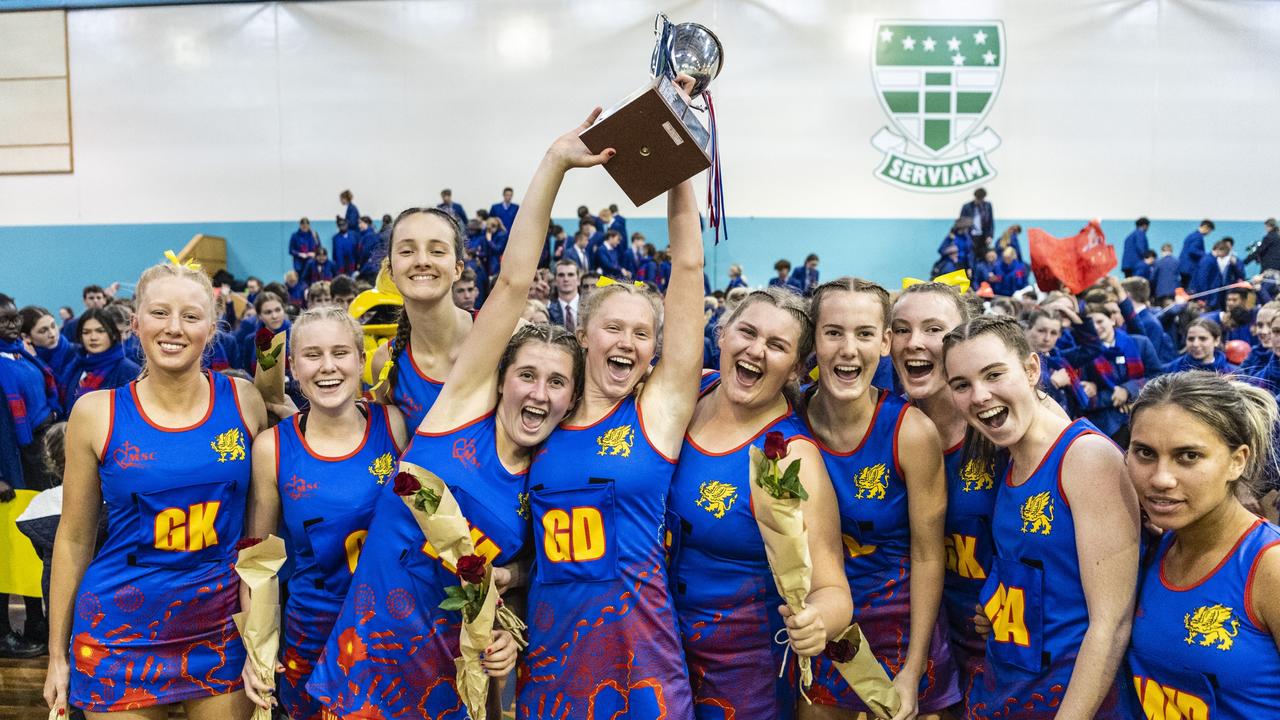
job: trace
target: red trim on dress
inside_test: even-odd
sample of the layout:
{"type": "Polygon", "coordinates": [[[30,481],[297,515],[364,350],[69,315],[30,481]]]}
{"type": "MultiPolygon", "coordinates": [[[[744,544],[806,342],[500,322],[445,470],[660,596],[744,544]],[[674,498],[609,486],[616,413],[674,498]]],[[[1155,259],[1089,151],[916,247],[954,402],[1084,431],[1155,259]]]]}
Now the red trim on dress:
{"type": "Polygon", "coordinates": [[[292,419],[295,431],[305,451],[312,457],[323,462],[340,462],[351,458],[363,450],[371,434],[371,430],[374,421],[372,417],[366,417],[364,434],[358,445],[352,450],[343,456],[326,456],[312,449],[308,443],[300,423],[301,413],[294,415],[292,419]]]}
{"type": "Polygon", "coordinates": [[[251,442],[254,438],[254,434],[245,418],[241,405],[238,393],[236,378],[228,378],[230,383],[233,397],[236,407],[238,416],[240,417],[241,422],[251,442]]]}
{"type": "MultiPolygon", "coordinates": [[[[162,426],[153,421],[147,414],[137,393],[137,381],[130,382],[129,388],[136,408],[141,418],[150,426],[157,431],[170,433],[190,431],[203,425],[212,415],[216,398],[214,379],[210,373],[206,372],[205,376],[209,379],[209,402],[205,415],[198,421],[188,426],[177,428],[171,428],[162,426]]],[[[234,387],[234,380],[227,378],[232,382],[234,387]]]]}
{"type": "Polygon", "coordinates": [[[607,413],[597,420],[588,424],[580,426],[575,426],[564,424],[560,425],[560,429],[573,431],[590,429],[602,423],[614,414],[628,398],[634,397],[633,394],[625,397],[618,401],[607,413]]]}
{"type": "Polygon", "coordinates": [[[410,342],[406,340],[404,353],[408,356],[410,365],[413,370],[419,377],[428,382],[437,385],[445,385],[444,381],[437,380],[428,375],[419,368],[413,356],[410,342]]]}
{"type": "Polygon", "coordinates": [[[1256,617],[1253,610],[1252,595],[1252,586],[1258,567],[1263,556],[1268,550],[1280,546],[1280,540],[1275,540],[1264,545],[1255,556],[1250,566],[1245,585],[1244,599],[1246,615],[1251,623],[1262,632],[1270,632],[1261,618],[1256,617]]]}
{"type": "Polygon", "coordinates": [[[1099,433],[1092,431],[1086,431],[1072,439],[1063,452],[1063,458],[1058,467],[1057,472],[1056,483],[1057,491],[1066,506],[1070,511],[1070,502],[1068,497],[1062,484],[1062,471],[1066,461],[1066,456],[1074,442],[1085,436],[1094,435],[1105,437],[1099,433]]]}
{"type": "MultiPolygon", "coordinates": [[[[786,410],[780,415],[768,423],[747,440],[738,446],[722,452],[714,452],[704,449],[695,441],[690,433],[686,433],[685,438],[696,450],[706,456],[713,457],[719,457],[726,456],[741,450],[754,442],[773,427],[791,415],[793,410],[788,400],[786,410]]],[[[797,437],[805,437],[798,434],[787,438],[788,442],[797,437]]]]}
{"type": "Polygon", "coordinates": [[[429,432],[421,430],[415,430],[415,435],[419,435],[425,437],[440,437],[461,431],[494,415],[496,410],[492,410],[482,415],[455,428],[437,432],[429,432]]]}
{"type": "Polygon", "coordinates": [[[825,453],[839,457],[849,457],[860,451],[867,441],[875,426],[882,408],[888,396],[887,392],[879,389],[879,397],[876,401],[870,421],[862,437],[854,449],[848,452],[837,451],[827,446],[813,429],[807,417],[805,419],[805,424],[811,435],[815,446],[825,453]]]}
{"type": "Polygon", "coordinates": [[[113,388],[108,391],[110,400],[109,405],[108,430],[103,445],[102,449],[99,455],[100,465],[105,464],[108,449],[109,449],[114,427],[115,413],[116,389],[113,388]]]}
{"type": "Polygon", "coordinates": [[[672,465],[676,464],[677,460],[670,457],[657,448],[648,435],[644,422],[642,407],[642,403],[638,398],[635,404],[638,420],[643,436],[651,449],[663,459],[672,465]]]}
{"type": "Polygon", "coordinates": [[[1173,544],[1172,540],[1165,548],[1158,559],[1160,581],[1165,588],[1174,592],[1185,592],[1195,589],[1214,576],[1238,551],[1239,547],[1258,526],[1264,522],[1260,517],[1254,521],[1239,537],[1228,552],[1223,556],[1214,568],[1209,571],[1206,575],[1190,585],[1184,586],[1179,586],[1175,584],[1166,577],[1164,566],[1164,562],[1169,550],[1173,544]]]}
{"type": "MultiPolygon", "coordinates": [[[[1028,480],[1039,472],[1044,463],[1053,452],[1064,435],[1075,426],[1076,421],[1073,421],[1064,428],[1053,442],[1048,450],[1044,454],[1034,470],[1027,476],[1028,480]]],[[[1015,464],[1011,456],[1008,466],[1009,471],[1006,476],[1006,483],[1008,487],[1020,487],[1020,485],[1016,486],[1011,484],[1012,471],[1015,464]]],[[[1026,484],[1025,480],[1022,484],[1026,484]]]]}
{"type": "Polygon", "coordinates": [[[905,474],[902,469],[899,458],[899,435],[907,414],[909,407],[904,405],[895,424],[893,431],[892,448],[893,459],[896,472],[905,484],[905,474]]]}

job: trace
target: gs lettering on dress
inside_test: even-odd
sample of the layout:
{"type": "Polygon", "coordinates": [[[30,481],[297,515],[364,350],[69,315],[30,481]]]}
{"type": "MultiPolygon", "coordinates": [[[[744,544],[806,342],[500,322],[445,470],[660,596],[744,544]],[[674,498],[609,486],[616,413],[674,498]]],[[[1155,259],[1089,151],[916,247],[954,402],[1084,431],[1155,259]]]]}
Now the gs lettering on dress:
{"type": "Polygon", "coordinates": [[[238,428],[233,428],[216,436],[215,440],[210,443],[211,448],[219,455],[218,462],[221,463],[246,459],[245,444],[243,436],[238,428]]]}
{"type": "Polygon", "coordinates": [[[854,477],[854,482],[857,489],[855,499],[863,499],[880,500],[885,498],[888,481],[888,472],[885,464],[881,463],[871,466],[862,468],[858,475],[854,477]]]}
{"type": "Polygon", "coordinates": [[[159,550],[177,552],[195,552],[217,545],[219,541],[215,526],[216,517],[220,507],[220,501],[209,501],[190,505],[185,508],[178,507],[166,508],[156,515],[154,523],[155,538],[154,547],[159,550]]]}
{"type": "Polygon", "coordinates": [[[369,473],[375,477],[379,485],[384,485],[394,469],[394,459],[391,453],[387,452],[375,459],[368,468],[369,473]]]}
{"type": "Polygon", "coordinates": [[[963,492],[990,490],[994,488],[994,480],[992,471],[977,459],[969,459],[961,470],[960,477],[964,483],[963,492]]]}
{"type": "Polygon", "coordinates": [[[630,425],[622,425],[606,431],[596,439],[599,449],[598,455],[603,456],[607,455],[628,458],[630,454],[634,438],[634,431],[630,425]]]}
{"type": "Polygon", "coordinates": [[[737,488],[730,484],[714,480],[702,483],[699,487],[700,497],[695,503],[717,519],[722,519],[727,511],[731,510],[737,498],[738,492],[737,488]]]}
{"type": "Polygon", "coordinates": [[[155,460],[155,452],[142,452],[139,447],[126,440],[122,445],[114,450],[112,458],[119,468],[126,469],[137,467],[145,467],[147,463],[155,460]]]}
{"type": "Polygon", "coordinates": [[[1020,531],[1024,533],[1047,535],[1051,533],[1054,512],[1053,499],[1049,491],[1044,491],[1028,498],[1021,507],[1020,514],[1023,524],[1020,531]]]}
{"type": "Polygon", "coordinates": [[[480,468],[475,445],[477,441],[473,438],[458,438],[454,443],[452,449],[452,457],[458,460],[465,465],[470,465],[476,468],[480,468]]]}
{"type": "Polygon", "coordinates": [[[1195,644],[1198,635],[1200,646],[1213,647],[1222,651],[1230,650],[1238,633],[1240,621],[1234,614],[1233,609],[1220,604],[1198,607],[1191,613],[1184,614],[1184,626],[1188,633],[1184,641],[1189,645],[1195,644]],[[1229,623],[1231,629],[1226,629],[1229,623]]]}
{"type": "Polygon", "coordinates": [[[587,506],[568,509],[550,509],[543,516],[541,521],[544,531],[544,550],[550,562],[585,562],[603,558],[606,552],[606,540],[602,514],[597,508],[587,506]]]}
{"type": "Polygon", "coordinates": [[[1133,680],[1143,715],[1148,720],[1210,720],[1209,705],[1204,699],[1192,693],[1162,684],[1151,678],[1135,675],[1133,680]]]}

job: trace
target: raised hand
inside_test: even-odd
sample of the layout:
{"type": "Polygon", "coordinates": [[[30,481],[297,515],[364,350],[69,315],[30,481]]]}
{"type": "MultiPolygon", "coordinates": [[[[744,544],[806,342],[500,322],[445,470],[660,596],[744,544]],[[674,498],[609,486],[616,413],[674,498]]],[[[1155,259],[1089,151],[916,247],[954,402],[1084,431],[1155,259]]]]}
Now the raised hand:
{"type": "Polygon", "coordinates": [[[556,161],[562,170],[590,167],[605,163],[617,153],[613,148],[607,148],[599,154],[592,154],[580,138],[580,134],[592,126],[598,118],[602,111],[600,107],[596,107],[588,116],[583,123],[556,139],[547,151],[548,157],[556,161]]]}

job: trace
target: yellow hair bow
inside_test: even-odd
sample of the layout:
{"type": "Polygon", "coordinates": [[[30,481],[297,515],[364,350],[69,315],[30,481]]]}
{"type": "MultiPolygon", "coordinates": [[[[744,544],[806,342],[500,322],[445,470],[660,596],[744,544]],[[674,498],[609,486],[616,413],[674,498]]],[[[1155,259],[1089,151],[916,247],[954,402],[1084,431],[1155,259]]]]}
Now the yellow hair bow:
{"type": "Polygon", "coordinates": [[[370,395],[375,395],[378,391],[387,381],[395,362],[393,358],[388,358],[378,375],[377,381],[370,390],[370,395]]]}
{"type": "MultiPolygon", "coordinates": [[[[615,279],[605,276],[600,276],[595,285],[596,288],[602,288],[618,283],[615,279]]],[[[633,281],[631,284],[640,289],[647,289],[647,284],[642,281],[633,281]]]]}
{"type": "MultiPolygon", "coordinates": [[[[966,293],[970,287],[970,281],[966,270],[961,269],[932,278],[932,282],[936,282],[948,285],[955,288],[962,294],[966,293]]],[[[904,289],[913,285],[920,284],[928,281],[910,277],[907,277],[902,279],[902,288],[904,289]]]]}
{"type": "Polygon", "coordinates": [[[166,250],[164,253],[165,258],[170,261],[173,265],[186,268],[192,270],[201,270],[201,265],[193,259],[188,259],[185,263],[181,261],[177,255],[171,250],[166,250]]]}

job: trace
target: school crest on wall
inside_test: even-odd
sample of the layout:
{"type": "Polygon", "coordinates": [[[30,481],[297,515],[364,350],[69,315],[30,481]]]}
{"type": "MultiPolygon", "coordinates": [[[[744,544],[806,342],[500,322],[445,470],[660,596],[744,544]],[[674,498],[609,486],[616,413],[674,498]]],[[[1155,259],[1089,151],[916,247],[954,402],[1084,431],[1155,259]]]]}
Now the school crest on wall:
{"type": "Polygon", "coordinates": [[[1006,43],[1002,21],[932,21],[882,20],[876,22],[872,61],[872,78],[880,103],[891,123],[877,132],[871,143],[884,154],[874,174],[883,181],[910,191],[950,193],[989,181],[996,173],[986,155],[1001,143],[998,134],[981,124],[997,97],[1005,67],[1006,43]]]}

